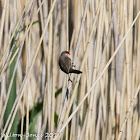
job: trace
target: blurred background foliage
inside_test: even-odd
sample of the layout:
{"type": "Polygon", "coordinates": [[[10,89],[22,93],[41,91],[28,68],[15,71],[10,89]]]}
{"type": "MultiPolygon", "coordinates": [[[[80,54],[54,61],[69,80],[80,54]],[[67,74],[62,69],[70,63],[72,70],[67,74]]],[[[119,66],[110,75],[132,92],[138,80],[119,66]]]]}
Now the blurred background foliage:
{"type": "Polygon", "coordinates": [[[11,137],[3,137],[3,139],[9,139],[13,140],[20,139],[45,139],[46,136],[51,139],[75,140],[110,139],[115,139],[140,140],[140,95],[139,97],[140,82],[140,0],[134,0],[129,1],[123,0],[34,0],[0,0],[0,136],[6,135],[11,137]],[[83,73],[80,75],[72,75],[72,83],[68,83],[68,76],[63,73],[59,68],[58,64],[58,60],[60,53],[65,50],[70,51],[71,57],[77,69],[80,69],[83,73]],[[106,71],[101,74],[106,65],[118,46],[121,46],[115,57],[112,58],[112,63],[108,66],[106,71]],[[43,134],[43,136],[34,137],[29,134],[43,134]],[[66,98],[66,91],[70,91],[68,101],[66,98]],[[30,137],[19,137],[15,134],[27,135],[30,137]],[[134,26],[131,26],[133,22],[134,20],[134,26]]]}

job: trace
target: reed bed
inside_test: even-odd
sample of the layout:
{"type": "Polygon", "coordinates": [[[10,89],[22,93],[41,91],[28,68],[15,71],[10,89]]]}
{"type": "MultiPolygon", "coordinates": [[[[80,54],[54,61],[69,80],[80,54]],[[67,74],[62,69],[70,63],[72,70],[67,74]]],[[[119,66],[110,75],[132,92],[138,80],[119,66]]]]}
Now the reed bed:
{"type": "Polygon", "coordinates": [[[44,0],[0,0],[0,138],[5,140],[10,139],[15,140],[19,139],[23,140],[33,139],[42,140],[46,139],[55,140],[63,139],[64,140],[125,140],[139,140],[140,138],[140,45],[140,0],[134,0],[129,1],[121,0],[44,0]],[[73,62],[77,69],[81,69],[82,75],[71,74],[71,78],[72,82],[68,81],[68,75],[64,74],[59,68],[58,63],[58,59],[61,52],[66,50],[69,51],[73,62]],[[66,93],[70,95],[67,100],[66,93]]]}

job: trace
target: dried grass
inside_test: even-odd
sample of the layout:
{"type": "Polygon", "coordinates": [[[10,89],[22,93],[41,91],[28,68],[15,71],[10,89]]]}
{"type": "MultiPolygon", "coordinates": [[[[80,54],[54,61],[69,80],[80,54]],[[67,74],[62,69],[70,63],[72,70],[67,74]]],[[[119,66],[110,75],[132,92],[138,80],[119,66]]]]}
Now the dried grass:
{"type": "MultiPolygon", "coordinates": [[[[140,105],[139,106],[140,75],[140,2],[136,0],[127,1],[115,0],[100,1],[90,0],[71,1],[67,0],[52,0],[48,1],[42,0],[35,0],[27,1],[22,0],[18,1],[1,0],[0,3],[0,90],[0,131],[2,140],[2,134],[11,134],[15,118],[20,125],[20,129],[13,133],[27,134],[32,133],[42,134],[59,132],[54,138],[51,134],[50,139],[80,140],[105,139],[115,139],[140,140],[140,124],[139,115],[140,105]],[[72,83],[68,80],[68,76],[63,73],[59,68],[58,63],[58,57],[63,50],[69,50],[73,61],[77,69],[80,69],[83,73],[79,75],[71,74],[72,83]],[[13,102],[9,103],[9,98],[11,98],[14,81],[16,75],[16,97],[13,102]],[[5,113],[8,106],[12,107],[8,115],[7,122],[4,121],[6,117],[5,113]],[[65,98],[66,90],[69,90],[69,99],[65,98]],[[9,77],[12,65],[14,69],[11,77],[9,77]],[[34,114],[31,120],[31,110],[34,114]]],[[[45,138],[43,137],[37,137],[38,140],[45,138]]]]}

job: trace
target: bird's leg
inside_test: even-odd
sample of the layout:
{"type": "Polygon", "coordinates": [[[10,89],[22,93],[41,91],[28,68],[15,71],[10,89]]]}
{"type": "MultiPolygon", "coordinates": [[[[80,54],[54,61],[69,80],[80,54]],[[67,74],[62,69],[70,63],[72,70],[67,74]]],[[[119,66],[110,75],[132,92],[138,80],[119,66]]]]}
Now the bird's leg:
{"type": "Polygon", "coordinates": [[[73,64],[75,63],[72,63],[72,67],[76,67],[77,66],[73,64]]]}
{"type": "Polygon", "coordinates": [[[71,74],[69,74],[69,78],[68,81],[72,82],[72,80],[70,78],[71,74]]]}

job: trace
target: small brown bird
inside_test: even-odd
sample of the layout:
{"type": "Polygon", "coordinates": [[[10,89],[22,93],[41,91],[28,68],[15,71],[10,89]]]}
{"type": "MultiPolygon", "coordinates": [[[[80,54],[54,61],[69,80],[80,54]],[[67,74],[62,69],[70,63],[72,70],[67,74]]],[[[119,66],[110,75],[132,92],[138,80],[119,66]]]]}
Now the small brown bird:
{"type": "Polygon", "coordinates": [[[63,51],[60,56],[59,59],[59,65],[61,70],[67,74],[73,73],[78,74],[82,73],[80,70],[76,70],[72,68],[72,64],[71,60],[69,56],[70,56],[70,53],[67,51],[63,51]]]}

